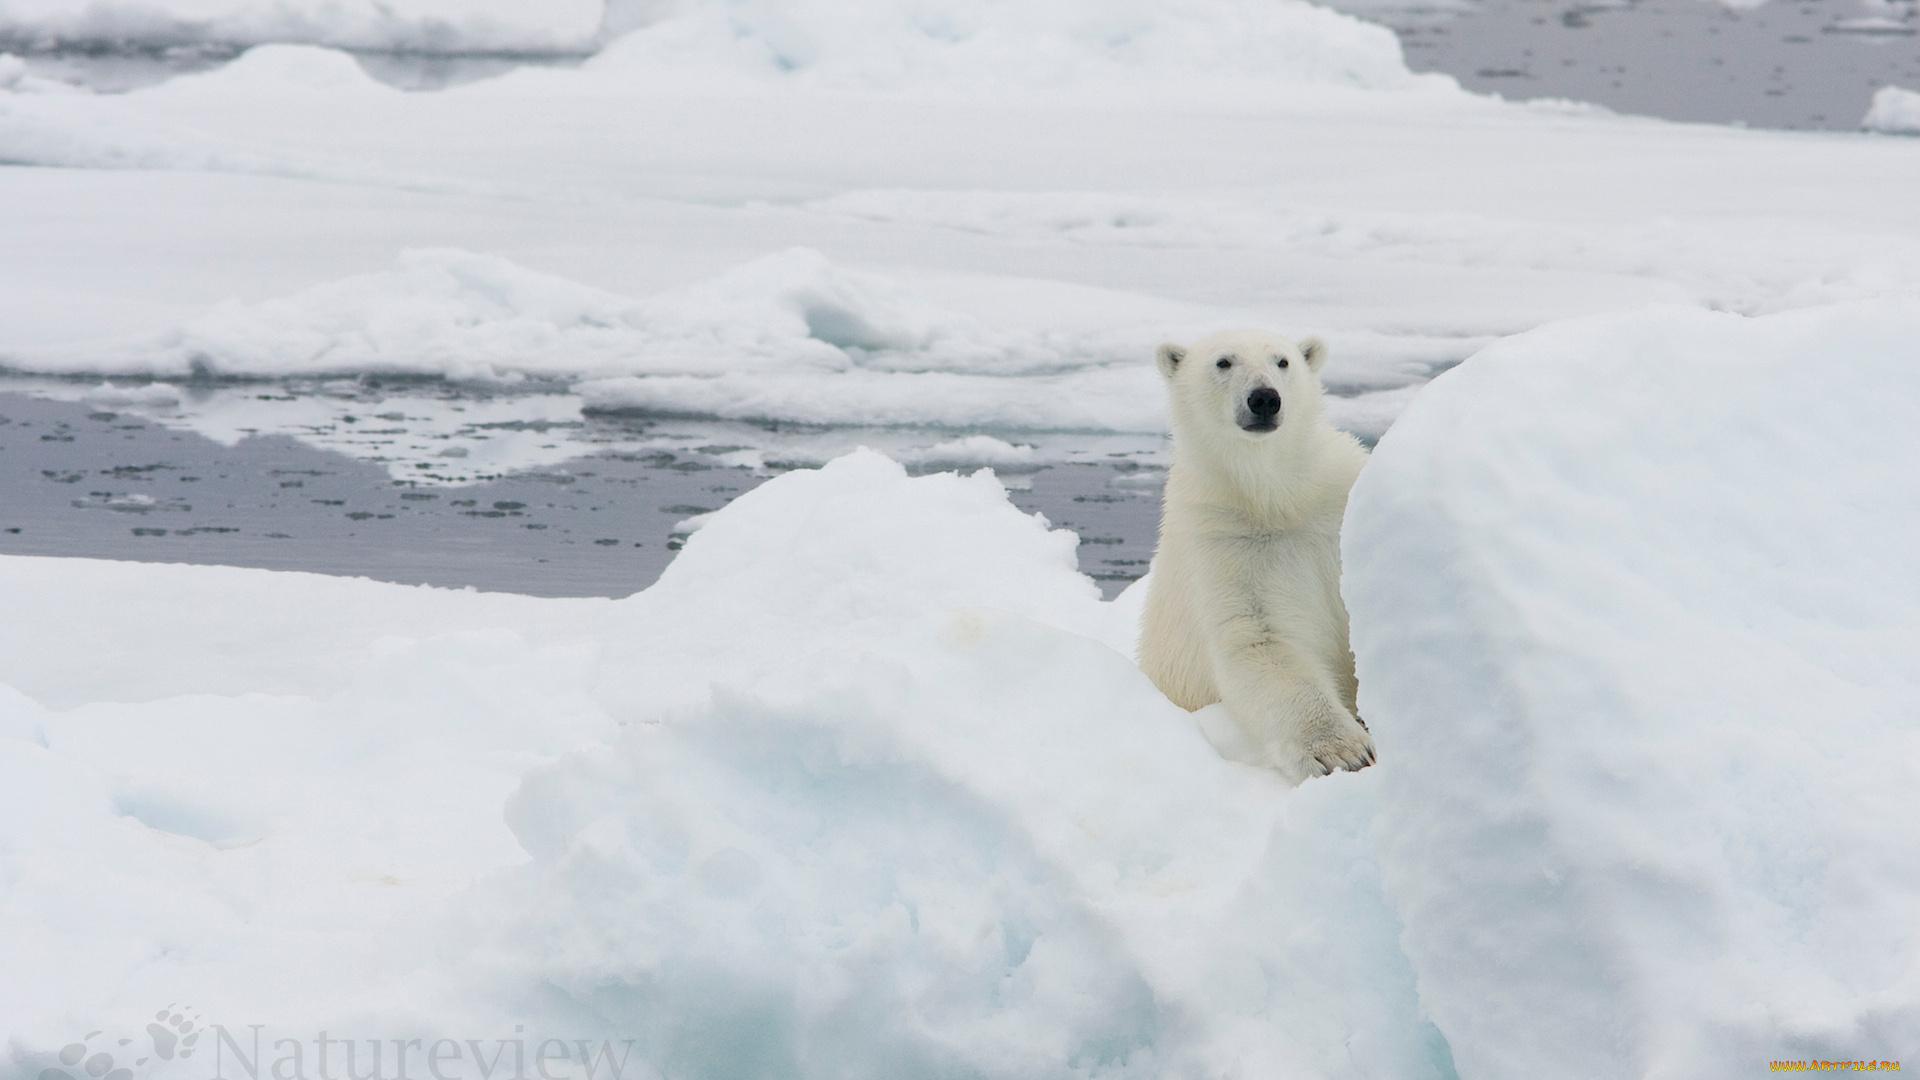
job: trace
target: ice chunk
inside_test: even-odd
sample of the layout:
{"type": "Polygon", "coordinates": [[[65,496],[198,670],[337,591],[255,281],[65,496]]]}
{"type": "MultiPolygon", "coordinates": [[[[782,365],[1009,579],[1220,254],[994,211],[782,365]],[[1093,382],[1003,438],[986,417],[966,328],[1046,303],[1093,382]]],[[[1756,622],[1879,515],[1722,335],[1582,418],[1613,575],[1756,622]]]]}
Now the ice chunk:
{"type": "Polygon", "coordinates": [[[1920,1035],[1920,751],[1920,492],[1912,478],[1920,448],[1910,404],[1920,395],[1920,307],[1891,305],[1816,309],[1756,319],[1673,308],[1557,324],[1498,343],[1431,383],[1384,438],[1353,493],[1342,545],[1361,701],[1381,747],[1383,866],[1428,1013],[1450,1040],[1463,1076],[1748,1076],[1772,1059],[1899,1059],[1920,1035]]]}
{"type": "Polygon", "coordinates": [[[147,92],[150,99],[183,96],[219,97],[229,95],[249,97],[286,93],[329,94],[353,93],[388,94],[400,93],[372,79],[352,56],[338,49],[296,44],[264,44],[249,49],[234,60],[210,71],[175,78],[147,92]]]}
{"type": "Polygon", "coordinates": [[[182,397],[178,387],[160,382],[121,386],[104,380],[100,385],[84,392],[83,399],[90,404],[101,406],[138,406],[162,409],[180,404],[182,397]]]}
{"type": "Polygon", "coordinates": [[[938,443],[904,456],[903,461],[924,468],[950,468],[986,465],[1001,471],[1017,471],[1037,469],[1042,462],[1032,445],[1013,444],[988,435],[973,435],[938,443]]]}
{"type": "Polygon", "coordinates": [[[1891,85],[1882,87],[1875,92],[1869,109],[1862,120],[1862,126],[1869,130],[1892,134],[1920,134],[1920,93],[1891,85]]]}

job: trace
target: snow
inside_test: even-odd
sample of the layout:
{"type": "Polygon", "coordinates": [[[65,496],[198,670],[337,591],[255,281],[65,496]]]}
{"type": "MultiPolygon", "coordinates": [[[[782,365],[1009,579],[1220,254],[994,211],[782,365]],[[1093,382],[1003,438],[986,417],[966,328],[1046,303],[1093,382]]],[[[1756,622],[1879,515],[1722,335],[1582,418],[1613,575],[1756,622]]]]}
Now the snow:
{"type": "Polygon", "coordinates": [[[1895,86],[1883,86],[1875,92],[1868,111],[1862,120],[1862,127],[1868,130],[1891,134],[1920,134],[1920,93],[1895,86]]]}
{"type": "Polygon", "coordinates": [[[1911,552],[1920,510],[1910,475],[1919,454],[1908,404],[1920,387],[1920,310],[1909,303],[1816,309],[1757,318],[1670,308],[1556,324],[1500,342],[1430,385],[1383,440],[1354,492],[1342,545],[1362,704],[1381,748],[1381,865],[1428,1014],[1448,1037],[1462,1076],[1738,1076],[1772,1059],[1898,1060],[1920,1035],[1920,953],[1908,929],[1920,919],[1920,819],[1913,795],[1920,766],[1920,574],[1911,552]]]}
{"type": "Polygon", "coordinates": [[[991,376],[1063,371],[1126,359],[1113,345],[993,331],[959,314],[935,311],[879,281],[842,272],[814,250],[796,249],[768,256],[709,280],[639,302],[515,265],[503,259],[446,249],[402,251],[393,270],[321,285],[292,296],[252,304],[224,303],[152,340],[89,343],[15,361],[18,368],[49,373],[98,372],[169,377],[193,374],[260,378],[370,373],[432,375],[460,381],[497,382],[533,377],[770,375],[795,372],[840,375],[859,366],[891,372],[949,371],[991,376]]]}
{"type": "Polygon", "coordinates": [[[991,474],[910,477],[886,458],[866,452],[770,481],[711,517],[657,586],[624,601],[551,601],[258,571],[0,558],[0,589],[9,610],[43,613],[4,629],[6,844],[15,885],[4,892],[6,966],[45,975],[0,991],[21,1069],[90,1030],[126,1031],[160,1004],[190,1002],[205,1026],[267,1025],[269,1038],[507,1037],[515,1024],[560,1038],[637,1039],[636,1058],[663,1072],[719,1073],[755,1063],[792,1076],[884,1071],[1216,1073],[1304,1066],[1324,1075],[1442,1076],[1443,1045],[1424,1021],[1363,841],[1376,784],[1346,776],[1289,797],[1275,776],[1223,760],[1127,659],[1138,597],[1109,605],[1073,568],[1073,538],[1013,509],[991,474]],[[103,677],[97,656],[124,658],[103,677]]]}

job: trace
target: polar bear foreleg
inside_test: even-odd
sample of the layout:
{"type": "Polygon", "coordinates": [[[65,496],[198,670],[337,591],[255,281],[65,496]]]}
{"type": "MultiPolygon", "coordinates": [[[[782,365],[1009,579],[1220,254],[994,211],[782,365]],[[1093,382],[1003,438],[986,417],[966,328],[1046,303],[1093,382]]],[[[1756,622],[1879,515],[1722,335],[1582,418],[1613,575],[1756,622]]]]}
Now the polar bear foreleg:
{"type": "Polygon", "coordinates": [[[1218,657],[1213,665],[1221,699],[1234,719],[1261,748],[1267,764],[1297,782],[1340,769],[1359,770],[1375,761],[1374,744],[1364,725],[1341,702],[1333,676],[1295,646],[1283,641],[1264,640],[1248,643],[1218,657]]]}

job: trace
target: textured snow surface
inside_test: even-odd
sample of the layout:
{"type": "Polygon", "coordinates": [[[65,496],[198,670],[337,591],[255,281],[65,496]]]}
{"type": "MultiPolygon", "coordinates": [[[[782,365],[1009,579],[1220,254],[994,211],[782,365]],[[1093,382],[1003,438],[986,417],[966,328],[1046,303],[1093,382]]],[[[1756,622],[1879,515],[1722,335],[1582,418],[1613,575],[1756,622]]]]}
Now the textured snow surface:
{"type": "Polygon", "coordinates": [[[1444,1076],[1445,1045],[1423,1020],[1364,839],[1377,786],[1371,775],[1343,776],[1292,794],[1270,774],[1226,761],[1130,664],[1134,600],[1106,603],[1072,565],[1073,538],[1013,509],[991,475],[909,477],[887,458],[866,452],[766,483],[711,517],[656,586],[624,601],[548,601],[259,571],[0,558],[0,597],[10,612],[0,651],[0,849],[8,853],[0,965],[39,977],[0,986],[0,1008],[23,1076],[89,1030],[132,1035],[158,1005],[191,1001],[204,1025],[268,1025],[270,1038],[510,1038],[512,1024],[563,1038],[636,1039],[635,1059],[666,1075],[1207,1075],[1444,1076]]]}
{"type": "Polygon", "coordinates": [[[1428,386],[1382,442],[1353,495],[1342,546],[1362,702],[1382,749],[1381,860],[1428,1014],[1447,1033],[1462,1076],[1707,1077],[1750,1075],[1772,1059],[1901,1059],[1920,1033],[1920,733],[1920,486],[1912,403],[1920,393],[1920,310],[1856,305],[1750,319],[1675,308],[1558,324],[1500,342],[1428,386]]]}

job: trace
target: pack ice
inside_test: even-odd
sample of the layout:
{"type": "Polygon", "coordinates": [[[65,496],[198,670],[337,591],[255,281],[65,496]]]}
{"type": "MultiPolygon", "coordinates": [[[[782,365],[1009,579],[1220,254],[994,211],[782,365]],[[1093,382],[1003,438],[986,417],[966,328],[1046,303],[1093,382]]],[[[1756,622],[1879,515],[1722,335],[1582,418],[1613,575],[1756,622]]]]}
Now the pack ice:
{"type": "Polygon", "coordinates": [[[0,57],[0,183],[30,214],[1,215],[5,362],[13,370],[142,377],[405,374],[488,381],[563,380],[593,405],[799,422],[1160,430],[1150,344],[1238,321],[1325,327],[1372,432],[1413,399],[1356,490],[1345,542],[1354,642],[1381,765],[1291,788],[1223,756],[1132,667],[1133,596],[1107,605],[1074,569],[1073,537],[1014,511],[991,475],[914,477],[872,452],[776,478],[710,518],[658,585],[624,600],[547,600],[225,568],[0,557],[0,1077],[647,1077],[1750,1077],[1772,1059],[1897,1057],[1920,1042],[1916,842],[1916,351],[1911,140],[1705,129],[1475,98],[1404,68],[1391,33],[1301,3],[506,3],[502,0],[0,0],[6,41],[265,42],[227,66],[127,94],[80,94],[0,57]],[[440,93],[400,93],[326,45],[451,51],[587,49],[625,17],[648,23],[574,70],[527,70],[440,93]],[[1874,295],[1909,299],[1756,318],[1674,309],[1563,324],[1502,341],[1414,396],[1426,375],[1498,336],[1564,316],[1672,300],[1757,314],[1874,295]]]}
{"type": "Polygon", "coordinates": [[[1012,508],[991,474],[916,477],[871,451],[770,481],[712,517],[656,586],[622,601],[548,600],[226,568],[0,558],[1,966],[34,976],[0,983],[13,1071],[36,1077],[72,1045],[166,1076],[312,1071],[319,1038],[394,1076],[402,1048],[450,1047],[440,1073],[476,1077],[481,1049],[558,1045],[549,1072],[577,1077],[611,1045],[629,1076],[1746,1076],[1778,1057],[1897,1058],[1920,1031],[1915,958],[1920,599],[1911,423],[1920,312],[1890,306],[1823,309],[1751,319],[1676,308],[1562,324],[1501,342],[1432,384],[1386,437],[1355,492],[1344,545],[1363,707],[1379,738],[1381,765],[1289,788],[1222,755],[1130,663],[1136,593],[1109,604],[1073,568],[1074,538],[1012,508]],[[189,1006],[200,1041],[159,1061],[147,1016],[189,1006]]]}

